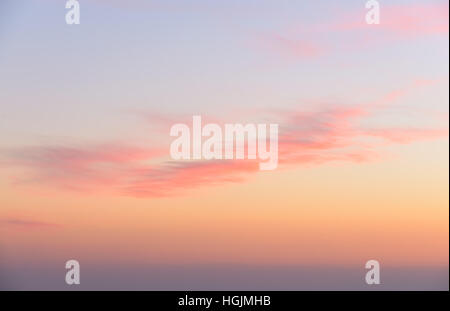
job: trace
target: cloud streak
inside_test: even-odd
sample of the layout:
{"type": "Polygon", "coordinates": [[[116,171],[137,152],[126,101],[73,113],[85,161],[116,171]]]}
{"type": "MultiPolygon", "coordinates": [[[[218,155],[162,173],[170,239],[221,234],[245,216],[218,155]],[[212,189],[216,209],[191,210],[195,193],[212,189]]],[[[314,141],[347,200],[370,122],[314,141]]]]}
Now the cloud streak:
{"type": "Polygon", "coordinates": [[[319,24],[305,24],[292,26],[279,33],[272,33],[260,34],[256,36],[261,48],[274,54],[280,55],[284,59],[309,60],[342,51],[358,50],[376,45],[390,45],[398,41],[415,39],[432,36],[448,36],[449,30],[449,7],[447,2],[440,3],[393,5],[382,5],[380,9],[380,24],[374,25],[368,25],[365,20],[366,10],[362,8],[343,14],[336,12],[336,18],[319,24]]]}
{"type": "Polygon", "coordinates": [[[39,221],[25,220],[15,218],[13,219],[0,219],[0,227],[12,227],[26,229],[46,229],[57,228],[61,226],[58,224],[43,222],[39,221]]]}
{"type": "MultiPolygon", "coordinates": [[[[87,146],[36,146],[10,150],[3,152],[4,161],[8,166],[20,168],[26,172],[15,177],[15,184],[20,185],[46,185],[54,188],[95,194],[105,192],[128,196],[153,198],[179,195],[190,189],[221,184],[243,182],[260,173],[258,160],[221,160],[171,161],[167,159],[169,152],[168,147],[156,146],[149,148],[136,147],[118,143],[111,143],[87,146]]],[[[286,169],[303,165],[319,165],[331,162],[341,162],[360,163],[382,158],[382,146],[389,144],[403,144],[448,137],[448,126],[444,128],[390,127],[371,127],[364,125],[366,120],[380,113],[393,102],[418,86],[429,85],[431,81],[418,81],[407,87],[389,93],[374,102],[358,105],[323,105],[311,111],[267,111],[266,114],[273,120],[279,120],[280,127],[279,138],[279,169],[286,169]]],[[[170,122],[173,118],[156,117],[161,123],[170,122]]]]}

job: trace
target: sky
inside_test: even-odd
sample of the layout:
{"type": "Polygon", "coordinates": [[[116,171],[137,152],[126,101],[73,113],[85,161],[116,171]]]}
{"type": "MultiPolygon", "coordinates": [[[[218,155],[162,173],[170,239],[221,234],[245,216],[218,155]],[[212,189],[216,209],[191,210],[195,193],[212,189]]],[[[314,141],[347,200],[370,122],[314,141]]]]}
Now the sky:
{"type": "Polygon", "coordinates": [[[0,290],[98,289],[183,290],[193,289],[342,290],[448,290],[449,244],[449,146],[448,142],[449,18],[447,1],[380,1],[380,25],[366,24],[365,0],[325,1],[250,0],[208,1],[80,0],[80,25],[65,24],[65,0],[3,0],[0,4],[0,290]],[[255,160],[223,160],[177,161],[170,159],[170,127],[177,123],[191,124],[193,115],[201,115],[204,122],[227,123],[278,123],[278,169],[261,172],[255,160]],[[76,287],[65,284],[65,261],[72,259],[80,261],[81,284],[76,287]],[[365,285],[366,261],[376,259],[381,266],[381,285],[365,285]]]}

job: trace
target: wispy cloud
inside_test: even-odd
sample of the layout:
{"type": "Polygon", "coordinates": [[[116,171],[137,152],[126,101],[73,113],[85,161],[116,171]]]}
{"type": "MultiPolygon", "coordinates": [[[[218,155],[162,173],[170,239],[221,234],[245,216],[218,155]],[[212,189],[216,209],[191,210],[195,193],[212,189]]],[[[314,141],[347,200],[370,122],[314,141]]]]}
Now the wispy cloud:
{"type": "Polygon", "coordinates": [[[448,37],[449,29],[449,9],[448,2],[435,2],[423,4],[414,3],[401,5],[381,5],[380,12],[380,24],[374,25],[368,25],[365,20],[366,9],[362,6],[358,9],[344,13],[336,12],[335,17],[328,21],[324,21],[319,24],[314,23],[308,24],[292,25],[280,32],[260,34],[255,36],[262,49],[280,55],[283,59],[308,60],[343,51],[347,52],[377,45],[389,45],[398,41],[412,40],[428,36],[443,36],[448,37]]]}
{"type": "Polygon", "coordinates": [[[11,166],[18,166],[32,169],[35,173],[27,177],[16,178],[15,182],[20,184],[49,183],[68,190],[94,192],[104,189],[117,186],[131,172],[137,172],[143,167],[149,168],[153,167],[149,162],[159,157],[164,152],[160,149],[152,148],[144,148],[118,143],[103,144],[86,146],[38,146],[26,147],[7,151],[5,163],[11,166]]]}
{"type": "Polygon", "coordinates": [[[402,5],[381,5],[380,12],[380,23],[375,26],[366,24],[364,19],[365,15],[360,12],[352,12],[344,17],[346,18],[328,25],[331,29],[346,31],[365,30],[371,27],[383,32],[399,38],[413,38],[428,35],[444,35],[448,34],[449,28],[449,9],[448,2],[433,2],[431,3],[410,3],[402,5]]]}
{"type": "MultiPolygon", "coordinates": [[[[118,143],[105,144],[85,146],[35,146],[9,150],[3,153],[8,165],[25,169],[26,174],[17,176],[15,180],[17,185],[47,185],[55,188],[89,193],[110,192],[121,195],[140,197],[162,197],[178,195],[189,189],[226,183],[243,182],[260,172],[257,160],[222,160],[168,161],[169,148],[156,145],[149,148],[136,147],[118,143]]],[[[360,163],[383,158],[382,147],[387,144],[403,144],[448,137],[448,126],[428,128],[408,127],[374,127],[367,124],[366,120],[379,114],[386,113],[386,109],[396,100],[420,86],[425,86],[435,82],[421,80],[387,94],[372,102],[356,105],[320,105],[308,111],[303,110],[285,111],[265,111],[266,115],[279,123],[279,168],[286,169],[301,165],[318,165],[331,162],[341,162],[360,163]]],[[[173,118],[157,116],[156,119],[167,127],[172,124],[173,118]]],[[[143,117],[148,120],[148,114],[143,117]]]]}
{"type": "Polygon", "coordinates": [[[259,35],[256,40],[259,45],[262,48],[273,54],[279,54],[286,58],[291,59],[312,59],[317,58],[323,55],[327,52],[323,46],[318,43],[311,40],[303,39],[290,38],[286,36],[279,34],[271,34],[259,35]]]}
{"type": "Polygon", "coordinates": [[[14,218],[12,219],[0,219],[0,227],[13,227],[27,229],[40,229],[53,228],[57,228],[61,226],[59,224],[43,222],[40,221],[26,220],[14,218]]]}

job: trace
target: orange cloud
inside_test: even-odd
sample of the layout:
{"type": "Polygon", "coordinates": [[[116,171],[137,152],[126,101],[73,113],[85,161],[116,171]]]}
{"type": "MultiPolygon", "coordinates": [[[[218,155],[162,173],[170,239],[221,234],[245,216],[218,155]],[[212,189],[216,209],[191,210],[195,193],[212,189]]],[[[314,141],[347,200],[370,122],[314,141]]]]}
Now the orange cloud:
{"type": "Polygon", "coordinates": [[[391,142],[404,144],[409,143],[416,141],[431,139],[442,137],[447,137],[449,133],[449,129],[420,129],[410,128],[406,129],[398,128],[392,128],[388,129],[376,129],[366,130],[364,133],[365,135],[379,137],[391,141],[391,142]]]}

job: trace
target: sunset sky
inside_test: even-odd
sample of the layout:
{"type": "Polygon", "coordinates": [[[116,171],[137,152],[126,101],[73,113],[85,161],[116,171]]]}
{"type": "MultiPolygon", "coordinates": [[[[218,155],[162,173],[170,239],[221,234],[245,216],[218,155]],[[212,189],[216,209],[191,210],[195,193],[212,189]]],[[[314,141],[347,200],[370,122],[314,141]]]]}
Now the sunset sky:
{"type": "Polygon", "coordinates": [[[331,1],[251,0],[204,1],[80,0],[81,24],[66,25],[64,0],[1,0],[0,5],[0,289],[73,289],[64,283],[66,260],[75,259],[81,263],[81,289],[226,289],[291,289],[375,289],[364,284],[366,260],[376,259],[381,263],[381,289],[448,289],[449,243],[449,13],[448,1],[380,1],[380,25],[367,25],[365,0],[331,1]],[[277,170],[260,172],[257,160],[225,160],[175,161],[170,158],[170,127],[176,123],[192,124],[192,115],[201,115],[204,122],[227,123],[279,123],[279,157],[277,170]]]}

